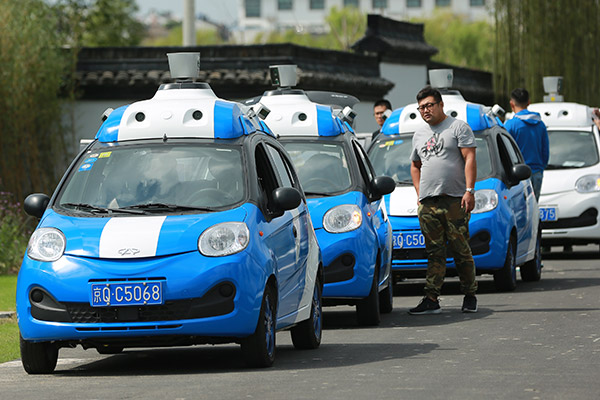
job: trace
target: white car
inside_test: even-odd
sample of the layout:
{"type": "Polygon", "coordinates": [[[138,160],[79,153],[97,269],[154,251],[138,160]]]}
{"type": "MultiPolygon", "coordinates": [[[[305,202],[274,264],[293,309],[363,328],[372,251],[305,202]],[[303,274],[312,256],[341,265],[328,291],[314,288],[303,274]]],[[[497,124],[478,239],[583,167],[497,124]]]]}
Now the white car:
{"type": "Polygon", "coordinates": [[[542,245],[547,248],[554,245],[565,246],[566,251],[573,245],[583,245],[593,243],[600,244],[600,223],[598,219],[598,209],[600,205],[600,139],[598,130],[592,119],[592,108],[581,104],[565,102],[532,103],[528,109],[539,113],[548,129],[550,154],[548,166],[545,171],[539,201],[540,217],[542,225],[542,245]]]}

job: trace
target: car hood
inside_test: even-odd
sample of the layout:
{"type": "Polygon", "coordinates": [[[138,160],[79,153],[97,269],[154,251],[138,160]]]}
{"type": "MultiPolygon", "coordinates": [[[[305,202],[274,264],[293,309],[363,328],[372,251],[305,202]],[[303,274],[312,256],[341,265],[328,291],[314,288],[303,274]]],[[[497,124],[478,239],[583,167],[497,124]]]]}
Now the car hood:
{"type": "Polygon", "coordinates": [[[198,239],[201,233],[209,227],[220,222],[233,221],[244,221],[248,213],[243,206],[228,211],[201,214],[169,215],[122,216],[109,218],[89,218],[76,217],[58,214],[52,210],[47,211],[38,228],[43,227],[53,227],[62,231],[66,239],[66,245],[65,254],[75,256],[112,259],[125,259],[166,256],[198,250],[198,239]]]}
{"type": "Polygon", "coordinates": [[[566,192],[573,191],[575,187],[575,182],[581,177],[592,173],[597,174],[597,170],[591,170],[588,168],[583,168],[579,169],[551,170],[544,170],[541,192],[544,195],[548,195],[566,192]]]}
{"type": "Polygon", "coordinates": [[[391,194],[385,196],[386,212],[391,216],[417,216],[418,198],[414,187],[411,185],[409,186],[397,186],[391,194]]]}

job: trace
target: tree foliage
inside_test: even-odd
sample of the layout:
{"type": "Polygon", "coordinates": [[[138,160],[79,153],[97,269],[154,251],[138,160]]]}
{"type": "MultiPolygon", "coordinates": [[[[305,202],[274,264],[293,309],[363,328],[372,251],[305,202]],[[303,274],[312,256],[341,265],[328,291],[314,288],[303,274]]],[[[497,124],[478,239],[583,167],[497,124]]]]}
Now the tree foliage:
{"type": "MultiPolygon", "coordinates": [[[[142,41],[142,45],[147,46],[181,46],[183,42],[183,36],[182,25],[178,24],[169,30],[168,36],[151,39],[146,39],[142,41]]],[[[216,30],[204,29],[196,30],[196,45],[215,45],[224,44],[225,42],[216,30]]]]}
{"type": "Polygon", "coordinates": [[[57,20],[49,5],[40,0],[0,0],[0,66],[0,131],[0,190],[9,191],[20,198],[34,190],[51,192],[65,164],[65,142],[61,124],[61,103],[58,98],[64,76],[70,64],[70,59],[62,54],[60,49],[61,37],[57,32],[57,20]]]}
{"type": "Polygon", "coordinates": [[[362,13],[354,6],[340,8],[332,7],[329,14],[326,17],[326,22],[328,26],[328,33],[320,35],[300,32],[294,29],[290,29],[283,32],[273,31],[265,35],[259,33],[255,38],[255,43],[292,43],[309,47],[323,48],[334,50],[349,51],[351,46],[365,34],[367,21],[366,15],[362,13]]]}
{"type": "Polygon", "coordinates": [[[600,48],[597,44],[600,32],[600,2],[596,0],[585,0],[574,3],[568,0],[521,0],[516,2],[508,0],[495,0],[496,39],[494,79],[496,92],[499,102],[506,104],[511,91],[516,87],[525,87],[531,92],[531,101],[543,101],[543,76],[564,76],[564,100],[593,105],[600,104],[598,65],[600,61],[600,48]]]}
{"type": "Polygon", "coordinates": [[[145,34],[145,27],[134,16],[138,9],[136,0],[58,0],[54,7],[59,17],[60,29],[71,46],[76,47],[87,46],[91,47],[108,46],[134,46],[140,44],[145,34]]]}
{"type": "Polygon", "coordinates": [[[424,23],[424,36],[427,43],[436,47],[440,51],[432,59],[437,61],[459,66],[489,71],[493,70],[494,27],[485,21],[467,21],[465,17],[448,12],[436,11],[430,19],[416,19],[412,21],[424,23]]]}

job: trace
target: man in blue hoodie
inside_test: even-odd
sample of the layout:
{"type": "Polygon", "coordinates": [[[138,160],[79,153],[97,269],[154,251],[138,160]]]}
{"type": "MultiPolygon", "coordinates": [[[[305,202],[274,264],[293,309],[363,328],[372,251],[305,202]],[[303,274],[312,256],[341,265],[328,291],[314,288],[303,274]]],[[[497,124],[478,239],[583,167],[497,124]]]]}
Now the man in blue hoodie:
{"type": "Polygon", "coordinates": [[[507,130],[515,140],[519,147],[524,158],[526,164],[530,167],[532,172],[531,179],[536,199],[539,200],[543,176],[543,172],[548,163],[549,155],[549,142],[547,130],[545,125],[542,121],[539,113],[529,111],[527,108],[530,103],[528,90],[521,88],[512,90],[510,104],[513,112],[515,113],[512,119],[507,120],[504,125],[507,130]]]}

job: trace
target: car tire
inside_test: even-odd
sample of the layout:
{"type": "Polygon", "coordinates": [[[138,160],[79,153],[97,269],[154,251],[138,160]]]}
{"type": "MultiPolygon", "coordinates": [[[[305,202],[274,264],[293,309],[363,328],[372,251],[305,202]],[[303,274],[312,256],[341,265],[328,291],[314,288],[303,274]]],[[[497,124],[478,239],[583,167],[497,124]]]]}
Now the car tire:
{"type": "Polygon", "coordinates": [[[367,297],[358,301],[356,305],[357,319],[358,324],[362,326],[374,326],[379,325],[380,321],[379,299],[378,284],[378,268],[375,268],[370,292],[367,297]]]}
{"type": "Polygon", "coordinates": [[[523,281],[532,282],[538,281],[541,279],[542,267],[541,240],[541,230],[538,230],[537,236],[537,240],[535,250],[535,254],[534,258],[526,263],[520,267],[521,278],[523,281]]]}
{"type": "Polygon", "coordinates": [[[380,313],[387,314],[393,312],[393,279],[390,273],[387,287],[379,293],[379,307],[380,313]]]}
{"type": "Polygon", "coordinates": [[[42,342],[36,343],[24,340],[20,335],[20,349],[22,365],[28,374],[49,374],[53,372],[56,366],[58,358],[58,348],[55,344],[48,342],[42,342]]]}
{"type": "Polygon", "coordinates": [[[247,365],[251,367],[263,368],[272,366],[275,358],[276,336],[275,328],[276,322],[276,314],[275,297],[270,286],[267,285],[264,292],[257,326],[254,333],[241,341],[241,348],[247,365]]]}
{"type": "Polygon", "coordinates": [[[499,291],[513,291],[516,287],[516,250],[515,241],[512,236],[509,241],[504,266],[493,274],[495,287],[499,291]]]}
{"type": "Polygon", "coordinates": [[[323,322],[322,317],[322,297],[321,299],[322,289],[319,279],[316,278],[312,301],[310,318],[301,322],[291,329],[291,337],[293,344],[296,349],[315,349],[319,347],[321,342],[323,322]]]}

